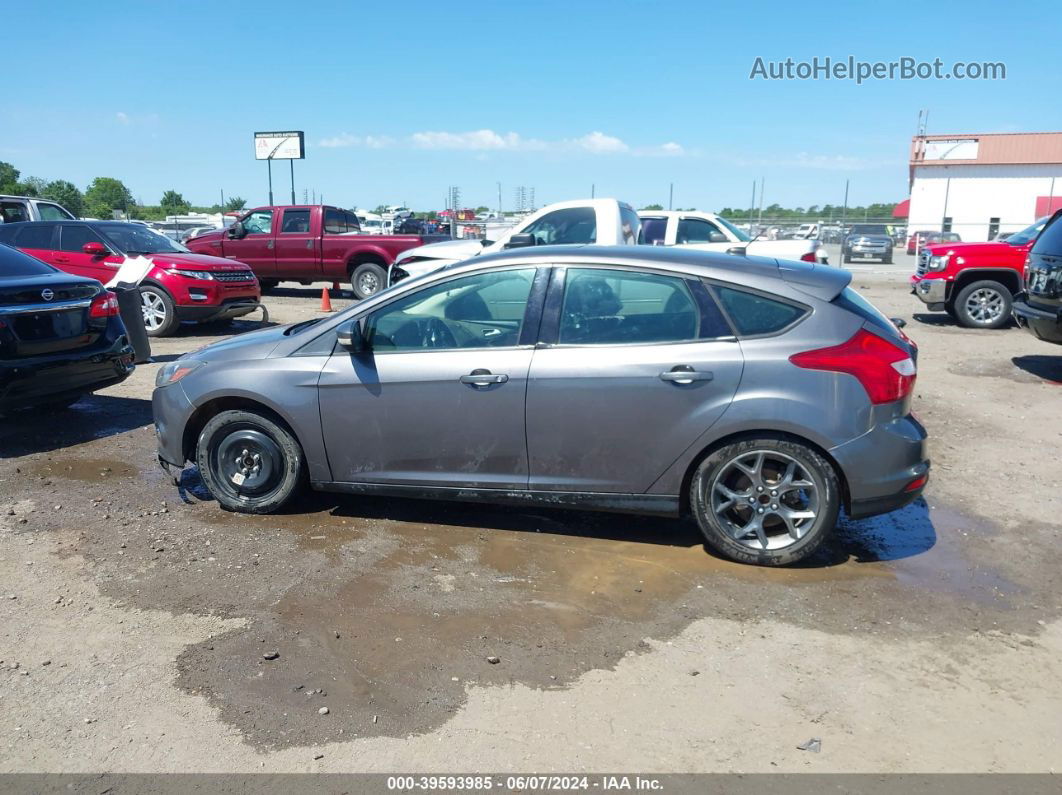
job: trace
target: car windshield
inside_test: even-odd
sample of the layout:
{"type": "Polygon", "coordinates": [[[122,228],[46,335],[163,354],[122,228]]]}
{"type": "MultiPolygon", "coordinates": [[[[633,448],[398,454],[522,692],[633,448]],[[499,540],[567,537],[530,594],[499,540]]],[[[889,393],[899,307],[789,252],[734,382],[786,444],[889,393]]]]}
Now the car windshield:
{"type": "Polygon", "coordinates": [[[1038,220],[1033,224],[1026,228],[1007,237],[1003,242],[1010,245],[1024,245],[1036,239],[1049,218],[1045,217],[1038,220]]]}
{"type": "Polygon", "coordinates": [[[857,224],[852,226],[851,234],[876,235],[887,235],[888,233],[884,225],[862,224],[857,224]]]}
{"type": "Polygon", "coordinates": [[[129,254],[179,253],[188,253],[189,249],[160,233],[136,224],[106,224],[100,226],[99,230],[119,251],[129,254]]]}
{"type": "Polygon", "coordinates": [[[731,223],[721,217],[717,217],[717,222],[724,226],[741,242],[750,242],[751,240],[749,235],[731,223]]]}

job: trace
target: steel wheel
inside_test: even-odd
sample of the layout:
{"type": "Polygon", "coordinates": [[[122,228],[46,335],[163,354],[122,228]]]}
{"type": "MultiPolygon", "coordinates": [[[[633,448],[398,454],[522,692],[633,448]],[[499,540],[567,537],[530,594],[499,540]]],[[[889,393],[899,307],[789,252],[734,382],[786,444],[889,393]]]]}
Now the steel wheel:
{"type": "Polygon", "coordinates": [[[733,540],[753,550],[775,550],[787,547],[803,538],[812,526],[820,510],[820,497],[818,488],[802,465],[791,456],[776,450],[754,450],[737,455],[725,463],[711,483],[705,501],[728,534],[733,540]]]}
{"type": "Polygon", "coordinates": [[[248,428],[234,431],[217,443],[211,463],[214,474],[225,489],[238,496],[256,496],[272,490],[280,481],[283,471],[283,453],[275,441],[258,429],[248,428]]]}
{"type": "Polygon", "coordinates": [[[370,270],[365,270],[358,276],[357,285],[361,293],[368,296],[373,294],[380,288],[380,282],[376,274],[370,270]]]}
{"type": "Polygon", "coordinates": [[[977,322],[986,324],[996,321],[1003,313],[1005,302],[1003,297],[998,291],[991,288],[979,288],[971,293],[967,298],[965,305],[965,310],[970,317],[977,322]]]}

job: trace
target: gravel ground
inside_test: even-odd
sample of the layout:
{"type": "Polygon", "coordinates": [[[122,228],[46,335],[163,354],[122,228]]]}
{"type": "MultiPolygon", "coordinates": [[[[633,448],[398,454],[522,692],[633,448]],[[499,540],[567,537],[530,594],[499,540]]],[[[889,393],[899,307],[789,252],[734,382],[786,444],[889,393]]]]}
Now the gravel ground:
{"type": "MultiPolygon", "coordinates": [[[[156,365],[142,365],[128,382],[82,401],[62,416],[9,416],[0,431],[0,771],[535,771],[1052,771],[1062,764],[1062,590],[1058,541],[1062,500],[1052,474],[1062,433],[1058,412],[1062,352],[1014,328],[985,333],[958,328],[907,294],[903,254],[896,266],[856,270],[854,285],[889,314],[905,317],[921,352],[915,409],[930,431],[933,474],[925,500],[892,515],[843,524],[825,550],[806,566],[778,571],[739,566],[710,556],[689,522],[612,515],[311,495],[282,516],[248,517],[220,512],[191,469],[176,489],[155,464],[149,400],[156,365]],[[820,754],[796,749],[810,737],[821,738],[820,754]]],[[[267,297],[272,320],[285,323],[314,315],[320,289],[282,289],[267,297]]],[[[159,362],[214,340],[219,330],[198,328],[153,345],[159,362]]],[[[238,321],[230,332],[258,326],[238,321]]]]}

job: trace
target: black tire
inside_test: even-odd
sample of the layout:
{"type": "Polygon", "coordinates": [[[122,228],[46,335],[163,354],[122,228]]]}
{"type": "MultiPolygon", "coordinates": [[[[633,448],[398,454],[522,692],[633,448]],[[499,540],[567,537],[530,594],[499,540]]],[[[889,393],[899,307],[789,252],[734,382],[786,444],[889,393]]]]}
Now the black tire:
{"type": "Polygon", "coordinates": [[[363,262],[355,267],[351,275],[351,286],[356,298],[363,299],[371,296],[383,289],[386,285],[386,270],[376,262],[363,262]]]}
{"type": "Polygon", "coordinates": [[[259,285],[262,292],[267,292],[276,288],[280,281],[276,279],[259,279],[259,285]]]}
{"type": "Polygon", "coordinates": [[[300,444],[288,430],[272,419],[252,411],[231,410],[218,413],[206,423],[197,441],[196,462],[204,483],[223,509],[242,513],[265,514],[277,511],[301,490],[305,481],[305,463],[300,444]]]}
{"type": "Polygon", "coordinates": [[[1011,320],[1012,296],[1010,289],[1001,283],[993,280],[980,280],[969,284],[962,288],[955,297],[954,306],[957,321],[967,328],[998,329],[1008,324],[1011,320]]]}
{"type": "Polygon", "coordinates": [[[141,284],[140,289],[146,334],[151,337],[162,337],[169,336],[175,333],[181,323],[177,316],[175,303],[166,290],[159,286],[152,284],[141,284]]]}
{"type": "Polygon", "coordinates": [[[689,502],[692,513],[710,548],[722,556],[738,562],[769,566],[791,565],[812,555],[834,530],[841,505],[841,492],[837,474],[830,463],[808,446],[791,440],[766,437],[740,440],[715,450],[699,464],[691,480],[689,502]],[[759,481],[734,462],[755,462],[763,453],[759,481]],[[790,482],[809,483],[810,487],[784,487],[788,461],[795,465],[790,482]],[[811,513],[812,517],[791,517],[794,529],[782,517],[779,507],[788,511],[811,513]],[[763,537],[756,530],[740,536],[740,526],[752,526],[758,521],[764,532],[763,537]],[[762,547],[762,537],[767,539],[768,549],[762,547]],[[710,492],[719,495],[714,504],[710,492]],[[780,486],[780,490],[772,492],[772,485],[780,486]],[[727,497],[727,488],[735,497],[727,497]],[[735,481],[735,476],[748,482],[735,481]]]}
{"type": "Polygon", "coordinates": [[[892,264],[893,262],[893,256],[890,254],[883,259],[883,264],[892,264]]]}
{"type": "Polygon", "coordinates": [[[947,302],[945,305],[945,311],[957,324],[959,321],[958,314],[956,310],[953,302],[947,302]]]}

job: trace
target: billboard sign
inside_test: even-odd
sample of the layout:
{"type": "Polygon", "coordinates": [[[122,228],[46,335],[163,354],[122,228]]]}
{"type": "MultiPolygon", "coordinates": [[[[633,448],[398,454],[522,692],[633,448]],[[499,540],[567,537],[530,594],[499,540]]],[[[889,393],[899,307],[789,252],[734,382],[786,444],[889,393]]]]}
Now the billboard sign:
{"type": "Polygon", "coordinates": [[[978,155],[978,139],[955,139],[951,140],[931,140],[925,142],[924,155],[924,160],[976,160],[978,155]]]}
{"type": "Polygon", "coordinates": [[[305,155],[303,131],[279,131],[277,132],[255,132],[255,156],[257,160],[304,159],[305,155]]]}

